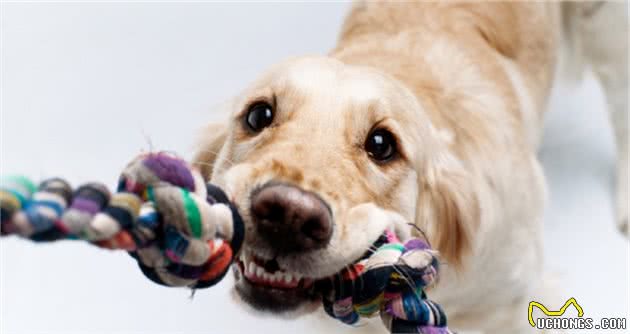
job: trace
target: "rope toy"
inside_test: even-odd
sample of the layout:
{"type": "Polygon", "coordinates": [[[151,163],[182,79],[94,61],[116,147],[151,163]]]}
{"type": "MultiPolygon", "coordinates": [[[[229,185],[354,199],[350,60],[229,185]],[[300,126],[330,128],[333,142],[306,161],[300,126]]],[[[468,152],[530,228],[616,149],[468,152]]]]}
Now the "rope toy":
{"type": "Polygon", "coordinates": [[[435,251],[431,250],[428,244],[421,239],[413,238],[403,243],[390,231],[385,231],[372,247],[373,251],[369,252],[363,259],[341,272],[333,278],[323,298],[324,310],[331,316],[347,324],[354,325],[358,323],[361,317],[371,317],[379,313],[386,328],[392,333],[451,334],[446,325],[446,316],[439,305],[427,299],[424,289],[436,280],[439,266],[435,251]]]}
{"type": "Polygon", "coordinates": [[[153,153],[140,156],[127,166],[120,177],[117,192],[112,195],[103,184],[89,183],[80,187],[74,193],[66,181],[56,178],[43,181],[37,189],[28,179],[22,177],[4,178],[0,191],[1,231],[2,235],[15,234],[36,241],[52,241],[62,239],[83,239],[103,248],[126,250],[137,259],[141,270],[151,280],[161,285],[201,288],[213,285],[222,279],[227,272],[235,254],[239,251],[243,240],[244,228],[242,220],[235,208],[220,189],[211,185],[205,185],[202,176],[182,160],[168,153],[153,153]]]}
{"type": "MultiPolygon", "coordinates": [[[[116,193],[111,194],[103,184],[88,183],[73,191],[67,182],[58,178],[46,180],[37,187],[29,180],[23,177],[2,178],[0,185],[0,235],[16,235],[38,242],[72,239],[84,240],[102,248],[126,250],[135,259],[144,275],[158,284],[169,286],[184,286],[194,289],[211,287],[224,277],[243,243],[245,229],[241,216],[222,190],[211,184],[205,184],[201,175],[183,160],[171,154],[161,152],[143,154],[128,164],[120,176],[116,193]]],[[[393,333],[448,334],[444,312],[437,304],[427,299],[424,288],[435,281],[438,270],[437,254],[421,239],[410,239],[403,243],[391,231],[385,231],[361,260],[334,276],[317,282],[325,311],[331,316],[347,324],[356,325],[361,317],[371,317],[379,313],[386,327],[393,333]]]]}

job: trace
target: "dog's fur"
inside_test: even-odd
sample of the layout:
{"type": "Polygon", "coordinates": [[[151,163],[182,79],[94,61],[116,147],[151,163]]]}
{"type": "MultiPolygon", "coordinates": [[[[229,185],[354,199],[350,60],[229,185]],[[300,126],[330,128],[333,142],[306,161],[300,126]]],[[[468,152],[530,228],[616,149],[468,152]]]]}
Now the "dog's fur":
{"type": "Polygon", "coordinates": [[[618,34],[628,31],[624,4],[494,3],[438,3],[356,3],[345,21],[337,47],[326,57],[302,57],[283,62],[264,74],[233,103],[229,123],[208,126],[195,160],[207,178],[225,189],[244,214],[247,227],[245,250],[269,258],[274,251],[261,246],[248,210],[251,190],[271,180],[290,183],[319,195],[330,206],[335,220],[332,239],[328,247],[297,256],[278,256],[279,263],[285,269],[316,278],[331,275],[358,258],[385,227],[392,227],[403,236],[418,232],[405,222],[411,222],[424,231],[445,262],[440,281],[430,292],[431,297],[444,305],[453,329],[497,333],[520,333],[528,327],[525,315],[527,301],[544,286],[542,271],[542,217],[545,200],[545,180],[536,154],[547,100],[557,67],[562,41],[571,41],[568,52],[593,65],[594,72],[601,77],[610,102],[619,148],[619,222],[627,230],[627,39],[618,34]],[[397,137],[400,157],[383,165],[372,161],[362,148],[368,132],[375,127],[387,128],[397,137]],[[267,100],[277,110],[272,126],[255,136],[244,129],[242,119],[250,103],[267,100]]]}

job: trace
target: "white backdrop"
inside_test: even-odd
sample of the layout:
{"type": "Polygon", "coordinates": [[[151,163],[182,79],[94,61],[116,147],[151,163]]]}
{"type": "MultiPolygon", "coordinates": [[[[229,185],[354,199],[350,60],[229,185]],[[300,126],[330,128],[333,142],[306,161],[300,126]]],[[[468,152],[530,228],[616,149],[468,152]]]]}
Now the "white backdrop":
{"type": "MultiPolygon", "coordinates": [[[[327,52],[333,45],[348,4],[71,3],[6,3],[2,5],[1,174],[19,172],[39,179],[60,174],[74,183],[100,179],[114,186],[118,173],[130,157],[151,147],[190,154],[195,133],[202,123],[222,116],[213,111],[214,107],[236,93],[266,67],[289,56],[327,52]]],[[[238,332],[323,333],[322,325],[339,331],[346,327],[322,316],[310,316],[293,321],[251,314],[230,299],[228,281],[210,289],[198,291],[193,300],[185,290],[160,287],[144,278],[127,254],[113,253],[70,241],[38,246],[11,237],[0,240],[0,332],[7,333],[234,333],[238,332]]],[[[576,87],[556,87],[541,154],[550,186],[550,205],[546,217],[548,268],[560,275],[566,294],[577,298],[588,316],[621,316],[629,314],[628,243],[614,230],[612,212],[614,149],[599,85],[590,77],[576,87]]]]}

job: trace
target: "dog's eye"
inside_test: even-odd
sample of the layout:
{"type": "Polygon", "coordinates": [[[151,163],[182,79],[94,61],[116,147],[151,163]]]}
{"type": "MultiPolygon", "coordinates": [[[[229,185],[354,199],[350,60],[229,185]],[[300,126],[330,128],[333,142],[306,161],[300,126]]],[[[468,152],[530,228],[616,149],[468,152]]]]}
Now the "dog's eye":
{"type": "Polygon", "coordinates": [[[267,103],[263,102],[259,102],[252,105],[249,109],[246,115],[245,122],[251,131],[258,132],[269,126],[273,122],[274,115],[272,106],[267,103]]]}
{"type": "Polygon", "coordinates": [[[369,134],[364,145],[365,150],[371,158],[377,161],[382,162],[388,161],[394,157],[397,151],[396,148],[396,140],[393,134],[385,129],[376,129],[369,134]]]}

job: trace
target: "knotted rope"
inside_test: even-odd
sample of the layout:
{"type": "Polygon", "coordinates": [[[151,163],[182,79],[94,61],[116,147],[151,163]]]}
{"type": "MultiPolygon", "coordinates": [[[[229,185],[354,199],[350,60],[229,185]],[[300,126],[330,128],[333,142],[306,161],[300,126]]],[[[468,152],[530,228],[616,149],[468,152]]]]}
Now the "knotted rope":
{"type": "MultiPolygon", "coordinates": [[[[212,286],[224,277],[243,243],[244,225],[239,213],[222,190],[210,184],[205,184],[200,174],[181,159],[168,153],[150,153],[139,156],[125,168],[119,180],[117,192],[112,195],[103,184],[95,183],[86,184],[74,191],[66,181],[56,178],[44,181],[37,187],[25,177],[3,178],[0,187],[0,231],[2,235],[17,235],[35,241],[52,241],[64,239],[81,239],[103,248],[126,250],[136,259],[143,274],[156,283],[169,286],[186,286],[194,289],[212,286]]],[[[319,281],[324,308],[328,314],[348,324],[356,324],[360,317],[370,317],[379,313],[386,327],[393,333],[445,334],[450,332],[446,327],[446,317],[439,306],[425,297],[424,288],[435,280],[438,268],[435,252],[421,239],[412,239],[402,244],[393,233],[386,231],[373,245],[374,251],[367,254],[363,259],[331,278],[319,281]]]]}
{"type": "Polygon", "coordinates": [[[428,244],[421,239],[413,238],[403,243],[391,231],[386,231],[375,243],[371,252],[361,260],[343,271],[332,279],[329,289],[324,289],[323,302],[325,311],[331,316],[345,323],[352,325],[357,324],[361,317],[371,317],[379,313],[386,328],[392,333],[446,334],[451,333],[446,326],[446,316],[439,305],[427,299],[424,289],[435,281],[438,271],[438,262],[435,251],[431,250],[428,244]]]}
{"type": "Polygon", "coordinates": [[[213,285],[224,276],[243,241],[244,226],[237,211],[220,189],[204,182],[200,174],[180,159],[167,153],[153,153],[140,156],[125,168],[119,180],[117,192],[112,195],[103,184],[89,183],[80,187],[74,193],[66,181],[56,178],[44,181],[37,188],[28,179],[21,177],[5,178],[0,189],[1,231],[2,235],[15,234],[36,241],[52,241],[62,239],[82,239],[104,248],[126,250],[137,259],[142,272],[150,279],[162,285],[201,288],[213,285]]]}

